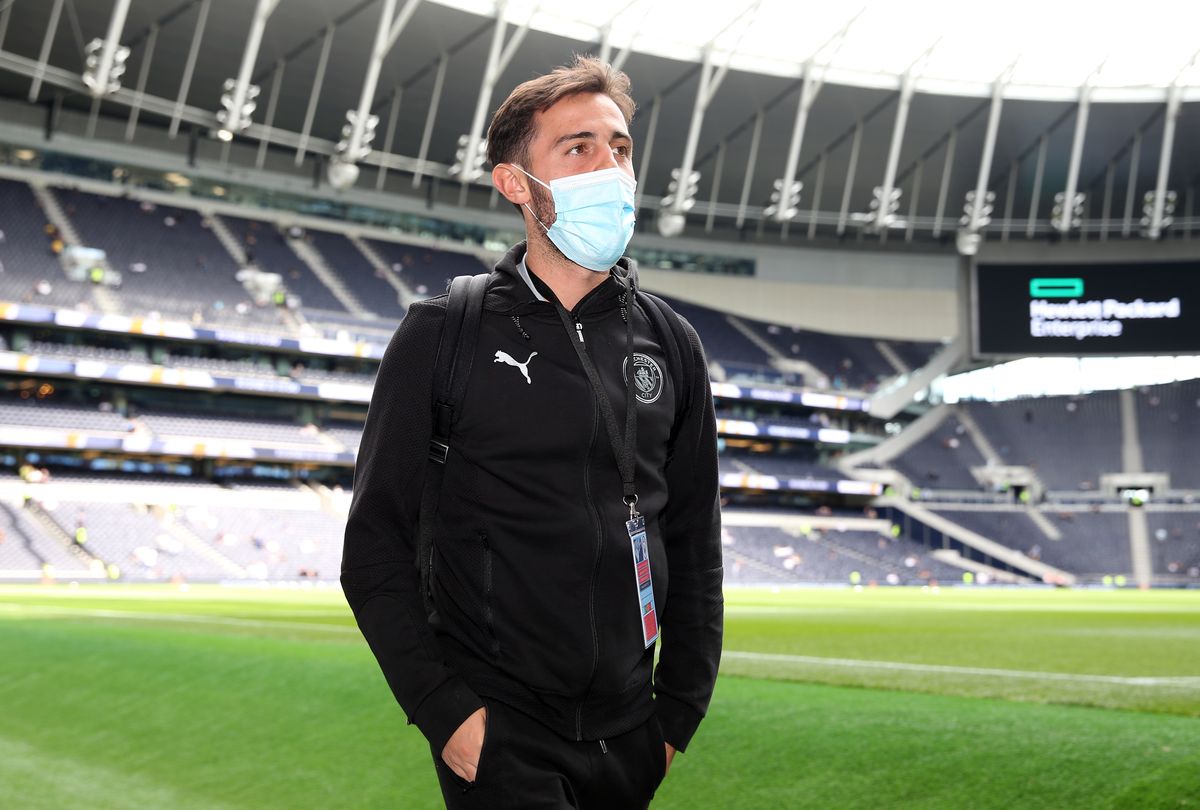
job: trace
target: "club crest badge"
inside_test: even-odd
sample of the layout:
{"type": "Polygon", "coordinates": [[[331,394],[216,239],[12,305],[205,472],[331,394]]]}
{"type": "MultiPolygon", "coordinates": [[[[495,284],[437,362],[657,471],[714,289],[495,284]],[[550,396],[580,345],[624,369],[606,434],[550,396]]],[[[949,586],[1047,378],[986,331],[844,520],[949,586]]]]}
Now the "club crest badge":
{"type": "MultiPolygon", "coordinates": [[[[643,404],[652,404],[661,396],[663,388],[663,374],[661,368],[653,358],[641,353],[633,354],[634,366],[632,384],[634,385],[636,398],[643,404]]],[[[631,383],[628,366],[628,357],[623,364],[623,375],[627,385],[631,383]]]]}

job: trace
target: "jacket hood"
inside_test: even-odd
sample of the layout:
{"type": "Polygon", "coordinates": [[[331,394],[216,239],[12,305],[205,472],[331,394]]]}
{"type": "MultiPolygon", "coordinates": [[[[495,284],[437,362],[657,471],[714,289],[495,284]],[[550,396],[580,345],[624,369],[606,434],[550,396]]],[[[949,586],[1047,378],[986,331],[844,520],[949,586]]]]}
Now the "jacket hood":
{"type": "MultiPolygon", "coordinates": [[[[488,310],[508,313],[522,314],[539,310],[545,303],[539,300],[519,273],[518,266],[527,249],[527,242],[523,240],[514,245],[496,264],[489,278],[485,300],[485,306],[488,310]]],[[[595,311],[618,308],[620,304],[619,297],[632,286],[633,290],[640,289],[636,261],[623,255],[614,266],[605,280],[588,298],[586,305],[588,310],[595,311]]]]}

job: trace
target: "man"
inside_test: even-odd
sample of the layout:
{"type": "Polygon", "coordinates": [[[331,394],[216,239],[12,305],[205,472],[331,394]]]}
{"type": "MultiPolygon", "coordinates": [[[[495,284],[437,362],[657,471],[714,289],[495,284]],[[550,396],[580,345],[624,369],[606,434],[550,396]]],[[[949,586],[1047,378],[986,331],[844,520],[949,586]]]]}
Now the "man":
{"type": "Polygon", "coordinates": [[[469,385],[457,412],[443,470],[429,571],[430,611],[425,610],[417,561],[417,525],[431,436],[431,382],[446,309],[445,294],[411,306],[381,361],[361,443],[346,534],[341,581],[358,623],[409,720],[429,741],[444,798],[449,808],[645,808],[678,750],[683,752],[707,709],[720,659],[723,602],[715,420],[704,354],[694,329],[682,321],[688,340],[678,348],[693,379],[666,364],[673,331],[659,335],[638,292],[635,262],[622,257],[633,228],[632,102],[627,76],[594,59],[577,58],[573,64],[518,86],[494,115],[487,138],[495,188],[522,213],[527,235],[491,271],[469,385]],[[661,626],[660,661],[653,662],[661,626]]]}

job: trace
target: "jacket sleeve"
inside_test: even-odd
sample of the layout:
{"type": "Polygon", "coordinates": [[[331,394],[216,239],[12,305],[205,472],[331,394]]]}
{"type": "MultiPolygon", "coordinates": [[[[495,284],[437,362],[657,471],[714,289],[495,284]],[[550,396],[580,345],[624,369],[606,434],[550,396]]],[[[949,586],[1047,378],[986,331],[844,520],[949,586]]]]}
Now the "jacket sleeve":
{"type": "Polygon", "coordinates": [[[438,642],[429,625],[420,593],[420,578],[416,563],[417,527],[431,432],[432,376],[446,310],[434,303],[422,302],[413,304],[389,341],[376,376],[354,472],[351,504],[345,532],[340,582],[359,627],[410,724],[416,724],[438,754],[459,725],[483,703],[458,674],[446,666],[438,642]]]}
{"type": "Polygon", "coordinates": [[[723,579],[716,420],[705,355],[695,328],[682,318],[693,355],[694,370],[687,412],[666,466],[668,498],[663,517],[663,532],[668,561],[669,585],[667,601],[659,617],[662,625],[661,650],[654,678],[657,711],[667,743],[683,752],[706,712],[715,684],[721,652],[723,629],[723,579]]]}

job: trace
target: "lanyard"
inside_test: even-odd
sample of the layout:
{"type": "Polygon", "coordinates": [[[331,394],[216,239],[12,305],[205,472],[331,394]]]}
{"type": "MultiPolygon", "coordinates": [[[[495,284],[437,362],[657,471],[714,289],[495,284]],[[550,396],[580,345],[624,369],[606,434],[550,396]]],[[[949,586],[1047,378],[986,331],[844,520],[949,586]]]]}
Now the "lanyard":
{"type": "MultiPolygon", "coordinates": [[[[600,407],[623,485],[623,503],[629,506],[631,519],[637,516],[635,505],[638,499],[635,489],[635,466],[634,451],[637,425],[633,386],[626,379],[626,423],[623,442],[613,407],[600,379],[597,369],[584,346],[581,328],[577,327],[571,315],[555,297],[554,304],[568,332],[572,337],[571,342],[579,357],[600,407]]],[[[633,335],[632,312],[626,319],[626,373],[633,368],[633,335]]],[[[633,293],[633,285],[626,285],[627,292],[633,293]]]]}

